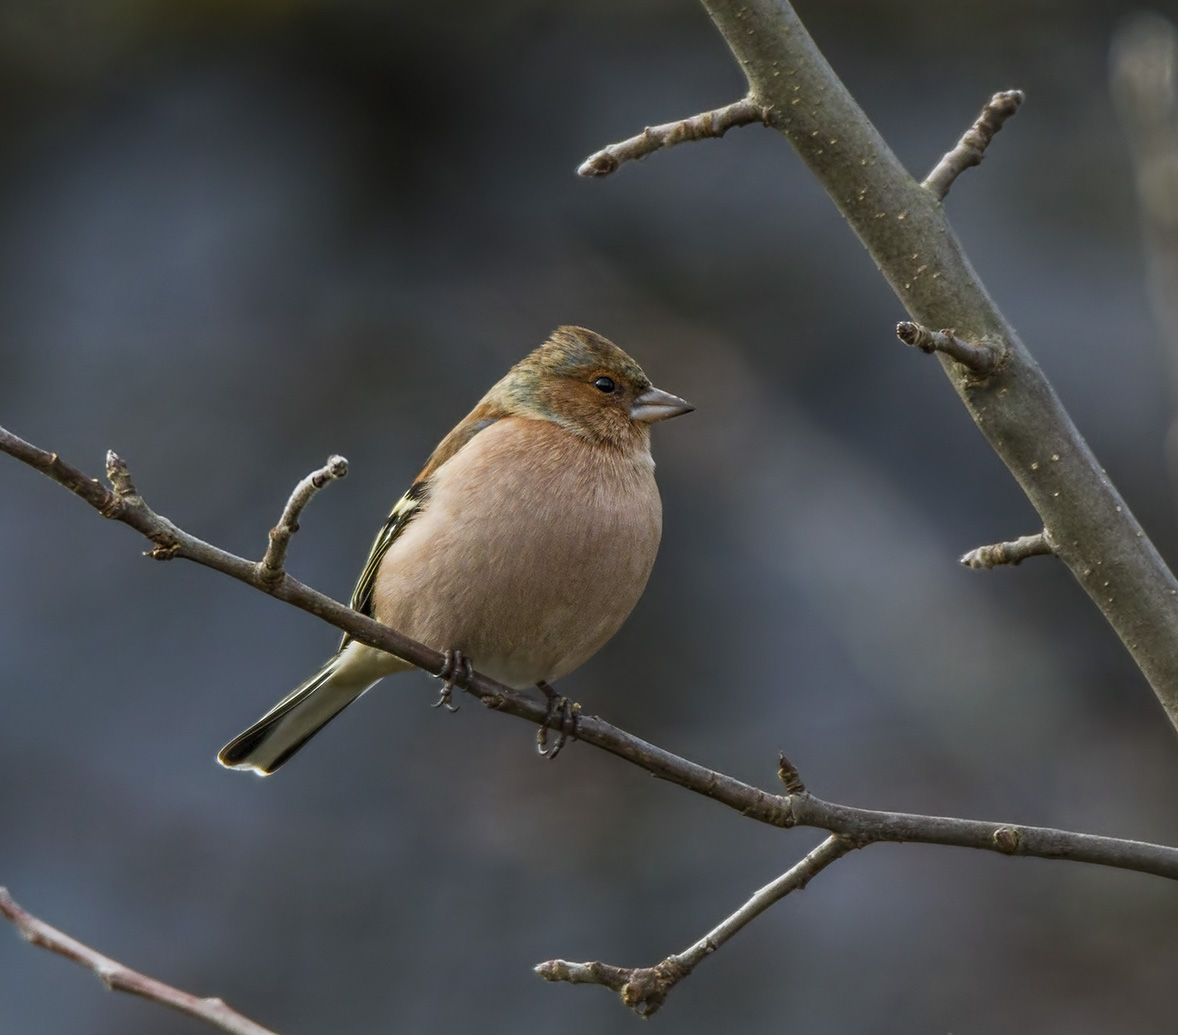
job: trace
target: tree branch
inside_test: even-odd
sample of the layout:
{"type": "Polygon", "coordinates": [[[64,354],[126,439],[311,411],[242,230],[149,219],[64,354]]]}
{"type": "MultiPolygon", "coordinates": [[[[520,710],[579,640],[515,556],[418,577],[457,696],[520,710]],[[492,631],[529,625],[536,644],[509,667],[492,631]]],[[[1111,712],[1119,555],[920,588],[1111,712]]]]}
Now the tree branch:
{"type": "Polygon", "coordinates": [[[1103,613],[1152,686],[1173,724],[1178,728],[1178,584],[1083,439],[1037,364],[989,297],[963,253],[936,194],[910,177],[827,63],[786,0],[702,0],[748,77],[751,99],[768,110],[770,124],[789,139],[859,237],[914,321],[929,327],[953,327],[963,341],[996,343],[1006,357],[1002,366],[984,379],[943,357],[944,369],[975,422],[1014,476],[1039,514],[1059,556],[1103,613]]]}
{"type": "MultiPolygon", "coordinates": [[[[850,849],[881,841],[952,845],[1015,855],[1077,861],[1139,871],[1178,881],[1178,849],[1143,842],[1012,824],[869,810],[825,802],[808,793],[795,766],[781,754],[777,773],[788,793],[778,796],[668,752],[575,707],[575,738],[636,764],[655,776],[722,803],[755,820],[779,827],[810,826],[835,835],[690,949],[651,968],[619,968],[604,964],[572,964],[552,960],[540,973],[551,980],[590,981],[614,987],[641,1012],[653,1013],[668,991],[706,956],[762,911],[850,849]]],[[[106,459],[111,491],[60,459],[0,428],[0,450],[20,459],[71,490],[105,516],[132,526],[156,545],[147,555],[159,559],[186,558],[228,575],[320,617],[364,643],[397,655],[429,673],[447,672],[454,682],[491,708],[557,729],[565,722],[564,714],[476,672],[450,672],[443,655],[299,583],[279,568],[277,578],[268,577],[257,564],[203,542],[151,510],[135,488],[126,464],[111,451],[106,459]]],[[[291,501],[310,499],[307,484],[323,474],[323,469],[301,482],[291,501]]],[[[242,1028],[247,1035],[261,1035],[264,1029],[242,1028]]],[[[119,965],[93,954],[103,967],[119,965]]],[[[194,1000],[212,1009],[218,1000],[194,1000]]],[[[283,517],[294,524],[289,503],[283,517]]],[[[146,994],[131,982],[125,988],[146,994]]]]}
{"type": "Polygon", "coordinates": [[[277,1034],[235,1011],[219,998],[200,998],[145,975],[101,954],[30,914],[14,901],[6,888],[0,886],[0,915],[11,921],[25,940],[66,958],[94,972],[109,989],[129,993],[172,1008],[235,1035],[275,1035],[277,1034]]]}
{"type": "Polygon", "coordinates": [[[978,547],[960,557],[960,564],[975,569],[988,569],[1001,565],[1016,565],[1029,557],[1054,554],[1054,549],[1043,532],[1021,537],[1017,540],[978,547]]]}
{"type": "Polygon", "coordinates": [[[1018,89],[996,93],[984,107],[979,117],[960,139],[953,149],[945,154],[921,185],[939,200],[943,200],[956,178],[967,168],[980,164],[986,149],[994,136],[1002,127],[1006,120],[1016,113],[1026,95],[1018,89]]]}
{"type": "MultiPolygon", "coordinates": [[[[1086,862],[1134,870],[1178,880],[1178,849],[1149,843],[1012,824],[875,811],[827,803],[805,792],[797,769],[782,756],[778,761],[778,775],[792,792],[779,796],[671,753],[594,716],[577,713],[574,737],[642,768],[657,777],[717,801],[757,821],[779,827],[808,826],[847,836],[857,842],[906,841],[985,849],[998,852],[1086,862]],[[1014,831],[1015,848],[1006,845],[1004,831],[1014,831]]],[[[104,515],[132,526],[157,545],[148,556],[188,559],[232,577],[321,618],[360,641],[393,654],[434,675],[444,670],[444,655],[325,596],[285,574],[273,585],[261,577],[258,565],[197,539],[151,510],[136,491],[109,490],[51,454],[0,428],[0,450],[21,459],[70,489],[104,515]]],[[[458,672],[453,682],[492,709],[556,729],[566,720],[543,703],[479,673],[458,672]]],[[[123,490],[132,485],[125,465],[119,460],[117,479],[123,490]]]]}
{"type": "Polygon", "coordinates": [[[912,321],[904,321],[897,324],[896,334],[904,343],[928,354],[938,352],[964,365],[975,373],[983,375],[989,374],[1000,364],[1002,357],[1001,347],[989,342],[972,343],[963,341],[955,336],[951,330],[934,331],[912,321]]]}
{"type": "Polygon", "coordinates": [[[539,964],[534,969],[544,980],[604,985],[619,994],[622,1002],[641,1016],[649,1017],[659,1009],[672,989],[698,965],[750,922],[793,891],[802,889],[818,873],[858,846],[848,839],[833,834],[784,874],[760,889],[736,911],[682,953],[672,955],[652,967],[626,968],[598,962],[577,963],[556,959],[539,964]]]}
{"type": "Polygon", "coordinates": [[[269,545],[259,567],[261,576],[268,581],[275,581],[283,575],[286,552],[291,539],[298,528],[298,520],[302,511],[316,493],[331,481],[345,477],[348,470],[347,460],[340,455],[332,455],[323,467],[304,478],[293,491],[276,526],[269,532],[269,545]]]}
{"type": "Polygon", "coordinates": [[[683,142],[722,137],[730,128],[757,122],[768,124],[768,112],[747,97],[723,107],[669,123],[645,128],[642,133],[604,148],[588,157],[577,169],[578,174],[585,177],[602,177],[612,174],[625,162],[640,159],[657,150],[674,146],[683,142]]]}

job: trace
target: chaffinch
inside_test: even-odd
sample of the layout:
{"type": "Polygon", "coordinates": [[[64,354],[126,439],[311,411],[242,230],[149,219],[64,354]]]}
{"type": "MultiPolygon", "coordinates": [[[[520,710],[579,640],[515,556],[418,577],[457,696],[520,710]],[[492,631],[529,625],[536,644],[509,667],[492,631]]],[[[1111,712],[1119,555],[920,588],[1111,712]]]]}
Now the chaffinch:
{"type": "MultiPolygon", "coordinates": [[[[608,641],[632,611],[647,583],[661,536],[661,506],[650,449],[649,425],[693,410],[684,400],[654,387],[635,361],[606,338],[584,328],[564,326],[508,372],[440,443],[407,493],[397,502],[375,540],[351,601],[351,607],[436,649],[458,651],[477,670],[515,688],[554,681],[576,669],[608,641]]],[[[339,650],[318,671],[218,754],[222,765],[268,774],[276,770],[325,724],[384,676],[411,668],[408,662],[344,636],[339,650]]]]}

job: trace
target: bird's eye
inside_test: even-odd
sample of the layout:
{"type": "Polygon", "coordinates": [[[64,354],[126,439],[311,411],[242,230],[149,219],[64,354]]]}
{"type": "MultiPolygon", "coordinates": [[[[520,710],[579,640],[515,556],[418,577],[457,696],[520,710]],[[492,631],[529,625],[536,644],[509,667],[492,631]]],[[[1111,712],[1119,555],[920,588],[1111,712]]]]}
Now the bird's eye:
{"type": "Polygon", "coordinates": [[[607,394],[613,392],[616,386],[614,380],[607,376],[600,376],[594,380],[593,385],[600,391],[607,394]]]}

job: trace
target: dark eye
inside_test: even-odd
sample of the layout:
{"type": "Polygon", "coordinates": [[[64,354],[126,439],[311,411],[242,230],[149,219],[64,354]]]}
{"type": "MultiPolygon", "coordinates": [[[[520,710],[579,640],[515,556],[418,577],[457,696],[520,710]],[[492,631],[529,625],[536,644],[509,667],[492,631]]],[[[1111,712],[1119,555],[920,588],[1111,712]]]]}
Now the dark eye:
{"type": "Polygon", "coordinates": [[[600,376],[594,380],[593,385],[600,391],[604,393],[612,393],[616,387],[614,380],[607,376],[600,376]]]}

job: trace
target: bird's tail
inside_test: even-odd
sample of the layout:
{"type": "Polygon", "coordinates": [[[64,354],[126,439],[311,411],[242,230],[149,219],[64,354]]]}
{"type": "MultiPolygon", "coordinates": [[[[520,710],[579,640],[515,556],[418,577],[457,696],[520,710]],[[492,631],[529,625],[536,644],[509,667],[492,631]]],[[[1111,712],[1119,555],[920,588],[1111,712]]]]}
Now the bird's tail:
{"type": "Polygon", "coordinates": [[[410,666],[398,658],[353,641],[330,659],[309,679],[289,694],[259,720],[227,744],[218,754],[218,760],[224,767],[251,770],[261,775],[271,774],[288,760],[320,729],[385,675],[410,666]]]}

